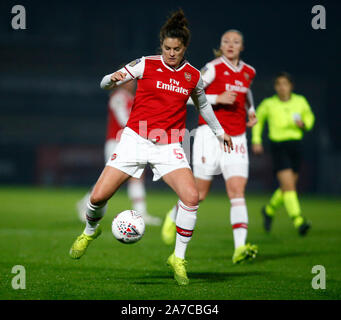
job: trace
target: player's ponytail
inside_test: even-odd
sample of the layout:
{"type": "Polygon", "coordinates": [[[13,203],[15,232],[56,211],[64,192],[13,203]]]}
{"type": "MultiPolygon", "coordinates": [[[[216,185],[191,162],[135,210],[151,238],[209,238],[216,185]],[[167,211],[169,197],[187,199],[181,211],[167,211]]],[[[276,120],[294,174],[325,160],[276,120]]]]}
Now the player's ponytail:
{"type": "Polygon", "coordinates": [[[162,46],[164,40],[167,38],[175,38],[180,39],[184,46],[188,47],[190,39],[190,32],[188,28],[188,21],[186,18],[182,9],[179,9],[179,10],[171,14],[171,15],[162,27],[160,31],[160,42],[162,46]]]}

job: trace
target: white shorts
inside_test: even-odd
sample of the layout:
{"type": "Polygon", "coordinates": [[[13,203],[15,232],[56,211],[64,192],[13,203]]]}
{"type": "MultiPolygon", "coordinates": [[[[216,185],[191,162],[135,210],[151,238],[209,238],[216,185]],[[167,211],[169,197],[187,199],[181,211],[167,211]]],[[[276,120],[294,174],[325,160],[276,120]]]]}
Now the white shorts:
{"type": "Polygon", "coordinates": [[[110,139],[105,142],[104,153],[104,157],[105,163],[107,162],[114,152],[119,142],[120,141],[118,141],[114,139],[110,139]]]}
{"type": "Polygon", "coordinates": [[[231,153],[225,152],[221,147],[219,141],[207,125],[202,125],[197,128],[193,145],[193,172],[195,177],[205,180],[212,180],[214,175],[218,175],[222,173],[225,180],[228,180],[230,177],[237,176],[248,178],[249,164],[247,144],[246,133],[240,135],[231,137],[233,143],[234,149],[231,153]]]}
{"type": "Polygon", "coordinates": [[[114,167],[122,171],[135,178],[140,178],[146,165],[149,164],[154,174],[153,181],[159,180],[163,176],[168,173],[177,169],[184,168],[190,168],[184,151],[180,143],[164,144],[156,144],[147,139],[143,138],[130,128],[126,127],[122,133],[121,138],[114,152],[105,165],[114,167]]]}

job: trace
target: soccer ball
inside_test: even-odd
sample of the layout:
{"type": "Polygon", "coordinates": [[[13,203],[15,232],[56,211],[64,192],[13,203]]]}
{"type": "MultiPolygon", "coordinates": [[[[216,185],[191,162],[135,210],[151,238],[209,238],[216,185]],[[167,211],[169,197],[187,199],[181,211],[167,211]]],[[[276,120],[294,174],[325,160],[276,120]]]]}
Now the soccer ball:
{"type": "Polygon", "coordinates": [[[140,240],[144,234],[145,228],[145,224],[142,215],[133,210],[125,210],[117,215],[112,222],[112,232],[115,238],[119,241],[127,244],[134,243],[140,240]]]}

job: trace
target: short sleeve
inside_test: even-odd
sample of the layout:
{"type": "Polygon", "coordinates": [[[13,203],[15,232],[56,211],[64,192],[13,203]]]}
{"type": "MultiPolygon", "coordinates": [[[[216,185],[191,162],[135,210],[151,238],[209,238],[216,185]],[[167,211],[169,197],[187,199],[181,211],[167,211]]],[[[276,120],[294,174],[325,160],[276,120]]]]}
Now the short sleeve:
{"type": "Polygon", "coordinates": [[[138,78],[136,79],[141,79],[143,76],[145,65],[145,57],[141,57],[132,61],[124,67],[124,68],[133,79],[138,78]]]}

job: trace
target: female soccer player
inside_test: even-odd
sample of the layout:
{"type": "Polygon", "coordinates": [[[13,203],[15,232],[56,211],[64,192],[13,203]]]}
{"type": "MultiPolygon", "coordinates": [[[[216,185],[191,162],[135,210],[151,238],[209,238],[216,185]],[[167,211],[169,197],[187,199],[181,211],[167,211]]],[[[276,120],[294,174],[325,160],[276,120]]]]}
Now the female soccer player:
{"type": "Polygon", "coordinates": [[[185,252],[195,226],[199,197],[194,178],[183,149],[179,141],[183,135],[185,129],[186,107],[187,99],[191,96],[209,126],[223,146],[225,151],[230,151],[233,147],[231,138],[223,130],[206,98],[200,73],[183,58],[189,43],[190,33],[183,11],[179,10],[168,19],[160,31],[161,56],[150,56],[135,60],[121,69],[104,77],[101,83],[102,88],[108,89],[136,78],[138,85],[133,107],[126,127],[123,132],[119,143],[114,153],[107,163],[92,192],[88,206],[86,227],[82,235],[77,238],[70,250],[71,257],[78,260],[85,252],[89,244],[101,234],[98,222],[104,215],[105,204],[124,182],[131,176],[139,178],[148,162],[154,172],[154,180],[161,178],[175,191],[179,198],[179,208],[176,222],[177,232],[175,250],[166,261],[174,272],[174,277],[179,285],[185,285],[189,283],[185,267],[185,252]]]}
{"type": "MultiPolygon", "coordinates": [[[[104,152],[105,162],[110,158],[118,144],[122,132],[128,120],[133,103],[136,89],[136,81],[129,81],[115,88],[111,91],[108,106],[108,117],[107,132],[104,152]]],[[[146,225],[161,225],[161,218],[153,216],[148,213],[145,198],[146,194],[144,180],[144,173],[140,179],[132,178],[128,179],[127,190],[128,196],[132,203],[132,208],[141,214],[146,225]]],[[[79,218],[82,222],[86,223],[86,210],[89,196],[90,198],[91,191],[89,191],[82,199],[77,202],[77,209],[79,218]]]]}
{"type": "Polygon", "coordinates": [[[273,218],[279,207],[283,204],[298,231],[300,235],[305,235],[311,226],[310,222],[301,216],[301,210],[296,190],[299,168],[301,160],[301,141],[305,131],[311,130],[314,124],[315,118],[307,101],[304,96],[293,93],[293,82],[291,77],[287,72],[282,72],[277,75],[275,79],[274,87],[277,94],[263,100],[257,109],[258,123],[253,127],[252,134],[252,149],[254,153],[258,155],[263,153],[262,138],[262,132],[265,122],[268,121],[269,133],[269,138],[271,142],[271,150],[273,161],[274,171],[279,183],[279,187],[272,196],[269,202],[262,210],[265,231],[269,232],[271,228],[273,218]]]}
{"type": "MultiPolygon", "coordinates": [[[[207,64],[201,71],[207,98],[213,106],[215,114],[226,132],[233,137],[235,149],[228,155],[222,152],[215,138],[204,119],[200,115],[199,124],[194,138],[193,151],[193,171],[199,192],[199,201],[204,200],[208,193],[214,175],[223,174],[225,182],[227,193],[231,203],[230,212],[230,219],[233,231],[235,250],[232,259],[233,263],[238,263],[245,260],[255,258],[257,251],[257,246],[246,243],[248,223],[248,214],[244,194],[248,176],[248,168],[249,164],[246,135],[246,113],[249,119],[247,124],[250,128],[257,122],[250,87],[255,74],[255,69],[248,65],[240,59],[240,55],[244,48],[242,32],[235,30],[228,30],[221,38],[220,48],[216,54],[217,58],[207,64]]],[[[167,214],[162,230],[162,237],[164,242],[169,244],[174,241],[174,224],[177,208],[176,206],[167,214]]]]}

